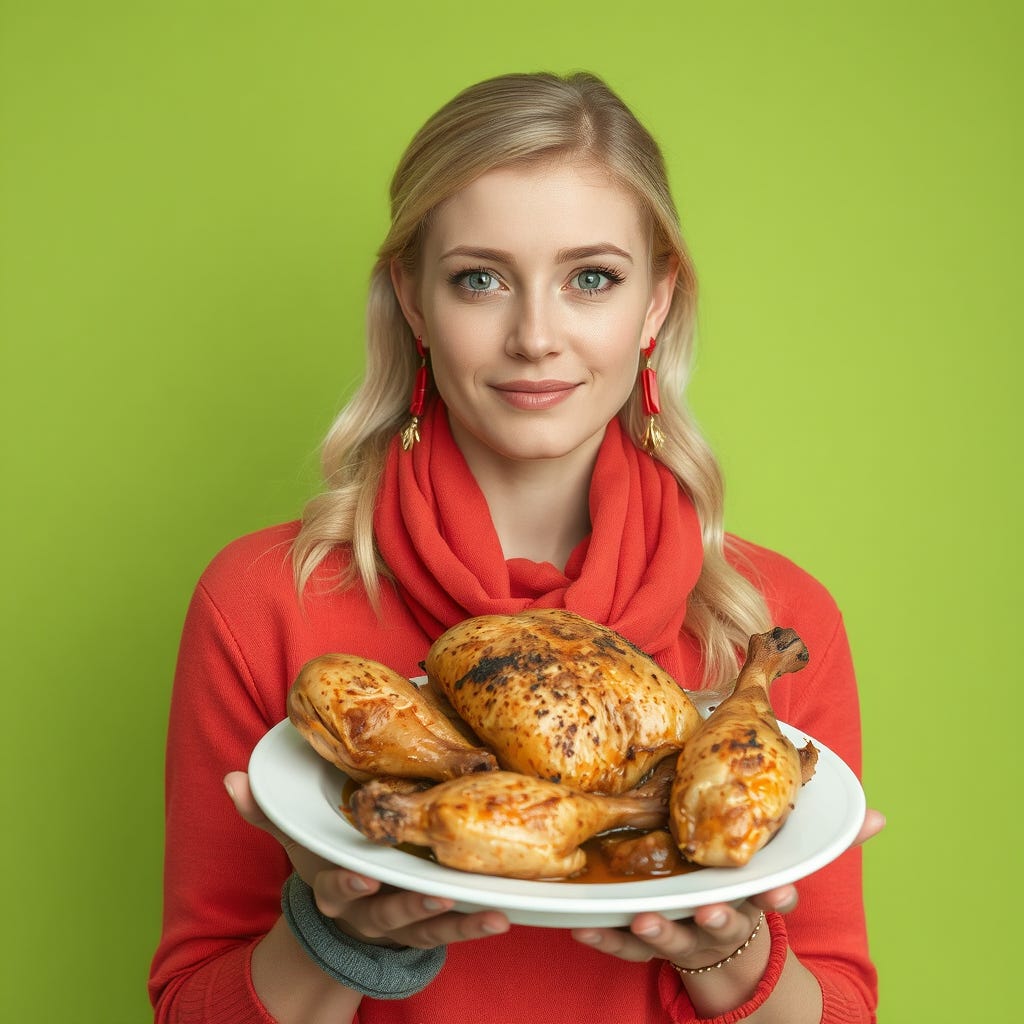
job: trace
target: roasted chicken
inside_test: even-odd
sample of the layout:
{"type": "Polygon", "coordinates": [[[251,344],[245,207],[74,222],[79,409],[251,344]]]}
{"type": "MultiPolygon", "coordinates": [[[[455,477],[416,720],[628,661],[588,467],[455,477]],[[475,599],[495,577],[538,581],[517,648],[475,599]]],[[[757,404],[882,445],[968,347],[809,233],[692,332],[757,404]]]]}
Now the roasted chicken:
{"type": "Polygon", "coordinates": [[[438,688],[482,742],[494,751],[502,768],[561,783],[580,791],[620,794],[630,789],[662,758],[678,751],[699,726],[699,715],[679,685],[648,656],[615,632],[565,610],[542,609],[511,616],[494,615],[471,618],[450,629],[431,646],[425,665],[430,685],[438,688]]]}
{"type": "Polygon", "coordinates": [[[809,741],[800,752],[781,731],[769,701],[769,686],[778,675],[801,670],[809,660],[806,648],[793,629],[778,629],[750,637],[748,653],[732,694],[720,703],[679,754],[670,800],[670,827],[682,853],[689,861],[708,866],[743,866],[777,832],[793,808],[799,787],[813,776],[818,751],[809,741]]]}
{"type": "Polygon", "coordinates": [[[612,875],[645,877],[670,874],[683,866],[684,862],[674,838],[667,829],[656,829],[639,834],[614,833],[600,840],[601,853],[612,875]]]}
{"type": "Polygon", "coordinates": [[[382,664],[351,655],[329,654],[305,664],[288,695],[288,717],[316,752],[363,785],[351,798],[352,823],[374,842],[405,843],[431,848],[439,863],[462,870],[525,879],[572,878],[587,866],[582,844],[591,837],[624,828],[601,839],[602,856],[611,875],[647,876],[680,870],[680,855],[695,865],[742,866],[776,833],[792,810],[799,787],[812,776],[818,752],[810,742],[800,751],[782,734],[769,702],[768,688],[777,675],[802,669],[809,656],[795,631],[779,629],[752,637],[734,690],[703,723],[685,692],[651,659],[613,631],[566,611],[536,610],[513,616],[479,616],[451,628],[431,646],[425,665],[430,686],[420,688],[382,664]]]}
{"type": "Polygon", "coordinates": [[[494,771],[464,776],[417,793],[399,793],[374,781],[360,788],[352,797],[350,809],[355,826],[371,840],[384,844],[408,843],[430,848],[440,864],[465,871],[523,879],[554,879],[571,877],[585,868],[586,856],[580,845],[595,834],[619,827],[654,828],[666,822],[665,801],[657,795],[607,796],[577,792],[560,784],[507,771],[494,771]]]}
{"type": "Polygon", "coordinates": [[[295,727],[316,752],[361,783],[382,775],[443,781],[468,773],[498,768],[493,754],[468,740],[412,682],[380,663],[350,655],[328,654],[310,661],[303,667],[288,693],[288,716],[295,727]]]}

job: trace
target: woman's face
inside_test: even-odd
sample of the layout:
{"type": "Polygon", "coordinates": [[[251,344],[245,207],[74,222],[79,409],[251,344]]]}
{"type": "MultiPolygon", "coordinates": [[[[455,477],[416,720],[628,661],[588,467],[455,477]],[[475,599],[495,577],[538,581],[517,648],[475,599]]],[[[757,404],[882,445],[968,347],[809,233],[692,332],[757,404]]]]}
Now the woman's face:
{"type": "Polygon", "coordinates": [[[651,235],[634,199],[597,166],[560,161],[536,166],[513,166],[490,171],[439,207],[424,240],[419,267],[413,277],[393,267],[393,279],[408,322],[429,350],[433,380],[448,409],[453,435],[474,472],[509,461],[594,459],[608,422],[619,412],[635,385],[640,351],[659,330],[671,302],[675,272],[655,281],[651,271],[651,235]]]}

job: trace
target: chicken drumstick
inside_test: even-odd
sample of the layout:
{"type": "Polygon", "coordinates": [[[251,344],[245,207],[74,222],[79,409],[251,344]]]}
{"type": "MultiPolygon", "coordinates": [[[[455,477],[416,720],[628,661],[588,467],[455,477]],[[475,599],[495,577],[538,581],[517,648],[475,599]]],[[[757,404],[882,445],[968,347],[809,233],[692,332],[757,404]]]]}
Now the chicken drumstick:
{"type": "Polygon", "coordinates": [[[679,753],[670,801],[670,827],[683,855],[693,862],[708,866],[742,866],[776,833],[792,810],[799,787],[813,776],[818,751],[809,741],[800,752],[781,732],[769,701],[768,687],[781,674],[799,671],[809,660],[806,648],[793,629],[777,629],[750,637],[747,659],[738,677],[734,692],[718,706],[679,753]]]}
{"type": "Polygon", "coordinates": [[[294,726],[320,755],[360,782],[380,775],[445,780],[471,772],[495,769],[498,765],[492,753],[469,742],[449,720],[409,680],[380,663],[346,654],[328,654],[310,661],[303,667],[288,694],[288,715],[294,726]]]}
{"type": "Polygon", "coordinates": [[[408,843],[431,848],[440,864],[461,870],[520,879],[553,879],[570,877],[585,868],[586,858],[579,845],[595,834],[618,827],[654,828],[666,822],[665,800],[658,796],[607,796],[578,792],[556,783],[501,770],[465,776],[417,793],[396,793],[374,781],[360,788],[352,797],[351,810],[356,827],[371,840],[384,844],[408,843]]]}

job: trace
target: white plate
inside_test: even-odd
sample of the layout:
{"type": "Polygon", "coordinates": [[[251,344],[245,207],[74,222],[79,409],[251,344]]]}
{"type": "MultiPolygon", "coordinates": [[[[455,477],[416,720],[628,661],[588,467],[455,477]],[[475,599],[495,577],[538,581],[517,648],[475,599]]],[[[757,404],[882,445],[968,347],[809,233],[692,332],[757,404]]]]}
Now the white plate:
{"type": "MultiPolygon", "coordinates": [[[[340,808],[346,776],[314,751],[286,719],[269,731],[254,750],[248,765],[253,796],[269,818],[290,837],[327,860],[399,888],[456,900],[456,909],[467,912],[488,908],[503,910],[512,923],[551,927],[621,927],[642,911],[656,911],[671,919],[686,918],[702,905],[720,902],[736,903],[749,896],[799,880],[831,862],[849,846],[861,826],[866,808],[863,791],[854,774],[838,756],[814,739],[819,755],[815,775],[802,789],[794,811],[774,839],[741,868],[705,868],[681,875],[627,882],[597,884],[514,880],[458,871],[401,850],[372,844],[347,821],[340,808]]],[[[799,747],[810,738],[784,723],[783,731],[799,747]]]]}

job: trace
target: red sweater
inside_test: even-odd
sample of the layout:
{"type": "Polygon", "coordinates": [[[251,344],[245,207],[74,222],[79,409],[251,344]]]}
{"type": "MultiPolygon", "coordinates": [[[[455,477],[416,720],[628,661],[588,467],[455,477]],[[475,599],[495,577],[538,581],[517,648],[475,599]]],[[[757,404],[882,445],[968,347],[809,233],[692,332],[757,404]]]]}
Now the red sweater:
{"type": "MultiPolygon", "coordinates": [[[[279,916],[280,889],[291,867],[280,845],[239,818],[222,786],[225,773],[246,767],[252,749],[267,730],[284,718],[286,691],[305,661],[329,651],[349,652],[383,662],[410,676],[418,675],[430,641],[404,604],[387,588],[381,617],[374,615],[361,588],[334,589],[340,554],[324,563],[310,582],[301,606],[294,591],[289,548],[298,528],[294,523],[255,533],[231,544],[213,560],[199,582],[186,618],[172,699],[168,742],[164,933],[153,962],[150,989],[158,1021],[204,1024],[266,1024],[273,1020],[253,991],[249,969],[251,949],[279,916]]],[[[404,1001],[362,1000],[356,1024],[442,1024],[456,1018],[480,1024],[518,1019],[533,1024],[691,1022],[697,1020],[676,971],[662,961],[627,963],[584,947],[561,930],[515,926],[506,935],[451,945],[441,975],[421,993],[404,1001]]],[[[797,676],[782,676],[772,687],[772,701],[779,718],[818,738],[860,773],[860,729],[856,685],[841,615],[823,586],[776,553],[751,546],[749,553],[775,623],[797,629],[811,653],[811,664],[797,676]]],[[[789,945],[820,982],[824,998],[824,1023],[873,1022],[877,979],[868,955],[862,906],[860,851],[852,850],[799,884],[800,907],[784,919],[772,915],[773,934],[788,931],[789,945]]]]}

